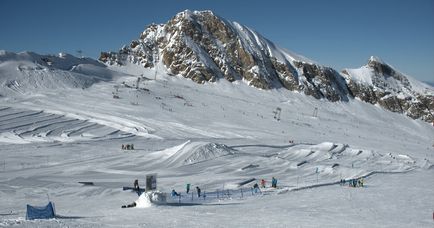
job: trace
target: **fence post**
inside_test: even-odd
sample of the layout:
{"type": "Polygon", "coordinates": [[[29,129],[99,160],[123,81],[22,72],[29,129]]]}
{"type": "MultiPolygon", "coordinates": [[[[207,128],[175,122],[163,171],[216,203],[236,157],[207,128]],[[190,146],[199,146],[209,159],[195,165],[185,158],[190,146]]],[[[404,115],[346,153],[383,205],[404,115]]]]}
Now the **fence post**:
{"type": "Polygon", "coordinates": [[[191,201],[193,201],[193,192],[192,190],[191,197],[191,201]]]}
{"type": "Polygon", "coordinates": [[[181,202],[181,192],[178,197],[179,199],[179,205],[181,202]]]}
{"type": "Polygon", "coordinates": [[[243,198],[243,189],[241,187],[241,198],[243,198]]]}
{"type": "Polygon", "coordinates": [[[217,188],[216,192],[217,190],[217,199],[219,199],[219,190],[217,188]]]}

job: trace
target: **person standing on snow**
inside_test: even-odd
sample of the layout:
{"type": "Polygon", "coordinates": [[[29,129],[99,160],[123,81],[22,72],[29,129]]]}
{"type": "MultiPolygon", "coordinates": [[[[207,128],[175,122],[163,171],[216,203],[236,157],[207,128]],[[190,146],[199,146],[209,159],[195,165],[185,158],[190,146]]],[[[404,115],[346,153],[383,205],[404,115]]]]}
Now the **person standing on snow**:
{"type": "Polygon", "coordinates": [[[196,187],[198,198],[200,198],[201,194],[201,190],[197,185],[196,187]]]}
{"type": "Polygon", "coordinates": [[[277,188],[277,179],[274,177],[272,177],[272,186],[273,188],[277,188]]]}
{"type": "Polygon", "coordinates": [[[139,190],[139,188],[138,179],[135,179],[133,185],[134,185],[134,189],[139,190]]]}
{"type": "Polygon", "coordinates": [[[186,186],[186,193],[188,194],[190,190],[190,183],[187,183],[186,186]]]}
{"type": "Polygon", "coordinates": [[[265,188],[266,181],[263,179],[261,179],[261,187],[264,188],[265,188]]]}
{"type": "Polygon", "coordinates": [[[259,186],[256,182],[253,186],[254,192],[257,193],[258,193],[259,190],[260,192],[259,186]]]}
{"type": "Polygon", "coordinates": [[[138,179],[135,179],[134,184],[133,182],[134,188],[137,192],[137,193],[139,197],[141,193],[138,182],[138,179]]]}

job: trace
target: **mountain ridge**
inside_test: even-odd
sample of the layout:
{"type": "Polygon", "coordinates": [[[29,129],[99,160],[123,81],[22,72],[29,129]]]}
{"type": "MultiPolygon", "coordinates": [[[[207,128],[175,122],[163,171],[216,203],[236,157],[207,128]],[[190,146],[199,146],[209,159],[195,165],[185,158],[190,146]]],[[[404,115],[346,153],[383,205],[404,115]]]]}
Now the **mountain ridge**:
{"type": "Polygon", "coordinates": [[[421,88],[421,84],[412,80],[384,62],[379,57],[371,57],[367,65],[359,69],[369,68],[369,74],[361,77],[358,70],[344,69],[341,73],[330,67],[321,65],[304,57],[281,48],[251,29],[236,22],[231,22],[215,14],[211,11],[194,11],[186,10],[177,14],[165,24],[151,24],[141,33],[140,38],[131,42],[129,46],[123,46],[119,52],[102,52],[98,60],[110,65],[123,65],[128,62],[140,65],[146,68],[153,68],[157,62],[162,62],[168,73],[188,78],[198,83],[210,82],[225,79],[231,82],[241,81],[259,89],[274,89],[285,88],[291,91],[300,92],[318,99],[326,99],[333,102],[340,101],[346,101],[356,98],[372,104],[377,104],[391,111],[405,114],[415,119],[421,118],[429,123],[434,120],[433,88],[425,85],[425,92],[413,91],[412,83],[421,88]],[[401,89],[386,87],[382,88],[381,83],[400,84],[401,89]],[[364,78],[378,83],[363,83],[358,79],[364,78]],[[397,93],[394,89],[405,93],[397,93]]]}

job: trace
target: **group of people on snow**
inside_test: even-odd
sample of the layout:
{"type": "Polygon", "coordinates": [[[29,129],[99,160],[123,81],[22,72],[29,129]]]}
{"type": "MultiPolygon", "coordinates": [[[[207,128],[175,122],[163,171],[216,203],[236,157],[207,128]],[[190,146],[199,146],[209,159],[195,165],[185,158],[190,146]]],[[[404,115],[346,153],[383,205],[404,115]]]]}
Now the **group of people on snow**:
{"type": "MultiPolygon", "coordinates": [[[[266,187],[266,183],[265,179],[261,179],[260,184],[260,186],[256,182],[253,186],[252,191],[254,191],[256,193],[261,192],[260,187],[261,187],[264,188],[266,187]]],[[[139,186],[138,181],[136,178],[133,183],[133,189],[136,190],[140,195],[140,190],[139,186]]],[[[274,177],[272,177],[271,182],[271,187],[273,188],[277,188],[277,179],[274,177]]],[[[200,196],[206,197],[200,193],[202,193],[202,192],[199,186],[196,186],[196,193],[198,198],[202,197],[200,196]]],[[[175,190],[176,189],[172,189],[171,194],[172,197],[179,197],[182,195],[175,190]]],[[[189,194],[191,191],[191,185],[192,184],[188,183],[186,185],[186,194],[189,194]]],[[[124,207],[133,207],[133,205],[127,205],[124,207]]],[[[122,146],[123,150],[125,148],[123,144],[122,146]]]]}
{"type": "Polygon", "coordinates": [[[348,182],[348,186],[351,187],[363,187],[364,185],[364,179],[361,177],[356,179],[351,179],[347,180],[343,179],[340,180],[340,184],[341,186],[345,186],[345,183],[348,182]]]}
{"type": "Polygon", "coordinates": [[[124,144],[126,145],[122,144],[121,149],[124,150],[134,150],[134,144],[124,144]]]}
{"type": "MultiPolygon", "coordinates": [[[[277,188],[277,179],[274,177],[272,177],[271,182],[271,187],[273,188],[277,188]]],[[[261,179],[260,184],[262,188],[265,188],[266,187],[266,183],[265,179],[261,179]]]]}
{"type": "MultiPolygon", "coordinates": [[[[178,197],[182,195],[179,193],[174,189],[172,189],[171,196],[173,197],[178,196],[178,197]]],[[[188,183],[186,185],[186,194],[189,194],[190,192],[191,185],[192,184],[188,183]]],[[[198,197],[201,197],[201,190],[199,186],[196,186],[196,192],[198,197]]]]}
{"type": "MultiPolygon", "coordinates": [[[[273,188],[277,188],[277,179],[274,177],[272,177],[271,183],[271,187],[273,188]]],[[[253,186],[253,191],[256,193],[261,192],[260,188],[259,187],[258,183],[255,183],[253,186]]],[[[263,188],[267,187],[266,186],[266,183],[265,179],[261,179],[260,183],[260,187],[263,188]]]]}

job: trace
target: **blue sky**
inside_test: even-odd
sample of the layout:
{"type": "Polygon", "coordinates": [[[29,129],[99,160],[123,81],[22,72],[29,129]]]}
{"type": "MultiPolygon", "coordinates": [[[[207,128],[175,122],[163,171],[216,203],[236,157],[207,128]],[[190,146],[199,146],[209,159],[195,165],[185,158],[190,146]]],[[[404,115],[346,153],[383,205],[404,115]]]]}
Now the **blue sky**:
{"type": "Polygon", "coordinates": [[[146,26],[151,23],[165,23],[178,12],[186,9],[197,10],[209,9],[231,21],[236,21],[255,30],[278,45],[338,70],[345,68],[355,68],[365,64],[371,55],[378,56],[399,70],[420,80],[434,82],[434,0],[366,0],[362,1],[350,0],[299,0],[295,1],[255,0],[244,1],[228,0],[168,0],[146,1],[127,0],[123,1],[105,0],[76,0],[72,1],[48,0],[0,0],[0,49],[17,52],[26,50],[46,54],[54,54],[60,52],[75,54],[77,50],[82,50],[84,55],[97,58],[101,51],[115,51],[132,40],[137,39],[146,26]]]}

